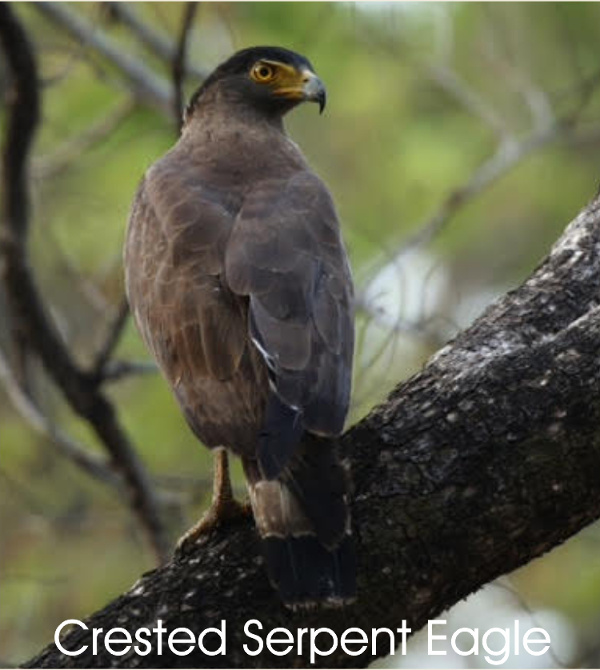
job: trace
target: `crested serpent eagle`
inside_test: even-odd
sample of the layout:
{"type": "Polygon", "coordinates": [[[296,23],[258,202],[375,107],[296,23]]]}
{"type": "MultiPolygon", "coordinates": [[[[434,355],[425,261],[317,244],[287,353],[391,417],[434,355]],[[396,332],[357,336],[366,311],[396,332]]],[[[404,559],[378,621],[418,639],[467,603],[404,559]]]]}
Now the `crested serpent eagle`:
{"type": "Polygon", "coordinates": [[[185,537],[184,545],[240,510],[232,495],[227,462],[227,450],[241,458],[269,577],[287,605],[341,604],[354,597],[355,569],[350,531],[347,473],[336,453],[334,442],[318,436],[336,437],[342,430],[349,406],[354,335],[353,294],[351,274],[331,194],[283,129],[283,115],[305,100],[325,106],[325,88],[307,59],[281,47],[258,47],[241,50],[215,69],[193,96],[185,112],[182,134],[173,148],[148,169],[135,196],[126,237],[125,262],[127,295],[137,327],[170,386],[192,431],[208,448],[216,450],[215,485],[211,509],[185,537]]]}

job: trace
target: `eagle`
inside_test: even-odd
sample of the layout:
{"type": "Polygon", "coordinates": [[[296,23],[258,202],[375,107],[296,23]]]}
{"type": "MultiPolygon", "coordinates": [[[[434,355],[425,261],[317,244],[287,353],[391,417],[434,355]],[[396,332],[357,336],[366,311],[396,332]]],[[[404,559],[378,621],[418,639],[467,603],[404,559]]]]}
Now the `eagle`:
{"type": "Polygon", "coordinates": [[[284,115],[304,101],[316,102],[322,112],[326,102],[326,89],[307,58],[281,47],[255,47],[241,50],[217,67],[190,98],[177,143],[147,170],[135,195],[127,229],[124,251],[126,293],[136,326],[168,383],[194,435],[216,455],[212,507],[184,537],[181,546],[189,548],[203,533],[241,513],[241,506],[233,497],[228,468],[228,451],[241,459],[268,575],[286,605],[296,607],[321,604],[339,607],[355,595],[355,564],[348,503],[349,476],[333,438],[341,434],[349,407],[354,338],[353,283],[336,210],[328,189],[287,134],[283,124],[284,115]]]}

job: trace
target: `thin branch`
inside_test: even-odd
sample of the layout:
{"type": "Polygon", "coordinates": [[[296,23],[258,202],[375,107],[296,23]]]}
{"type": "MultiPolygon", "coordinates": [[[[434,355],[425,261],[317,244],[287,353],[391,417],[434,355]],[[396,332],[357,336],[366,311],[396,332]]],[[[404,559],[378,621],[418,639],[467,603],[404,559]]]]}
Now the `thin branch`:
{"type": "MultiPolygon", "coordinates": [[[[38,498],[35,494],[30,493],[24,485],[14,479],[12,475],[7,472],[3,467],[0,467],[0,478],[3,482],[3,491],[9,489],[13,500],[17,499],[20,507],[27,510],[31,514],[46,519],[48,514],[47,504],[38,498]]],[[[2,579],[4,582],[7,578],[3,573],[2,579]]]]}
{"type": "Polygon", "coordinates": [[[68,277],[77,288],[88,304],[97,312],[101,314],[111,310],[111,303],[96,282],[77,267],[75,261],[67,255],[56,235],[54,230],[50,227],[46,227],[44,232],[46,242],[52,249],[56,258],[60,268],[68,277]]]}
{"type": "MultiPolygon", "coordinates": [[[[40,89],[45,90],[62,82],[68,78],[73,71],[79,64],[84,63],[93,70],[100,80],[104,79],[103,69],[91,59],[87,49],[87,45],[82,41],[70,44],[64,41],[55,38],[49,40],[41,39],[38,44],[39,59],[44,59],[46,54],[66,56],[65,62],[61,59],[61,63],[57,70],[46,76],[40,76],[40,89]]],[[[100,12],[97,11],[95,19],[100,12]]]]}
{"type": "Polygon", "coordinates": [[[181,131],[181,126],[183,122],[183,84],[187,70],[187,65],[186,58],[188,41],[196,12],[198,6],[196,2],[189,2],[185,4],[182,22],[176,49],[172,62],[173,98],[174,111],[177,125],[177,131],[181,131]]]}
{"type": "MultiPolygon", "coordinates": [[[[108,3],[114,16],[130,29],[131,32],[155,55],[168,64],[174,63],[177,51],[177,47],[168,36],[158,31],[148,24],[141,20],[138,14],[130,5],[123,2],[110,2],[108,3]]],[[[201,68],[192,63],[186,63],[186,74],[191,74],[198,82],[203,80],[208,76],[209,71],[201,68]]]]}
{"type": "Polygon", "coordinates": [[[43,180],[55,177],[71,167],[76,159],[103,141],[117,129],[129,116],[136,107],[136,101],[132,98],[126,98],[118,103],[113,109],[108,111],[101,119],[92,123],[81,132],[67,140],[48,155],[34,159],[32,166],[32,174],[35,179],[43,180]]]}
{"type": "Polygon", "coordinates": [[[15,408],[26,422],[30,426],[39,434],[48,439],[51,445],[63,456],[67,458],[93,478],[116,489],[123,496],[124,490],[122,479],[115,474],[106,458],[94,454],[55,425],[41,410],[32,398],[24,391],[11,371],[9,363],[0,349],[0,379],[10,400],[15,408]]]}
{"type": "MultiPolygon", "coordinates": [[[[467,203],[507,174],[517,165],[534,153],[552,142],[561,141],[577,141],[575,126],[578,117],[584,105],[582,101],[576,111],[556,121],[553,125],[534,131],[526,138],[518,142],[503,143],[498,148],[497,152],[478,167],[464,184],[452,190],[435,213],[415,227],[417,231],[401,242],[393,255],[396,260],[409,251],[417,247],[425,246],[443,230],[455,214],[467,203]]],[[[359,293],[357,299],[358,306],[379,323],[385,322],[384,316],[379,309],[359,293]]],[[[587,126],[586,138],[594,137],[600,130],[600,125],[587,126]]],[[[411,324],[399,323],[398,328],[403,333],[411,324]]]]}
{"type": "Polygon", "coordinates": [[[107,335],[96,356],[93,364],[91,374],[99,381],[104,379],[107,366],[112,355],[118,344],[129,315],[129,307],[126,297],[122,298],[114,320],[108,331],[107,335]]]}
{"type": "Polygon", "coordinates": [[[597,73],[592,81],[587,83],[586,87],[581,93],[581,98],[576,108],[568,114],[548,126],[533,131],[525,138],[517,142],[513,141],[500,144],[495,154],[476,169],[466,183],[452,191],[435,214],[417,227],[417,232],[402,243],[397,252],[398,255],[416,246],[421,246],[427,243],[444,228],[446,224],[461,206],[505,175],[517,165],[536,151],[555,141],[567,140],[573,131],[578,119],[596,87],[600,84],[600,73],[597,73]]]}
{"type": "Polygon", "coordinates": [[[111,456],[113,465],[122,475],[127,484],[131,506],[148,535],[157,556],[164,558],[168,553],[165,533],[159,512],[159,505],[147,473],[119,422],[114,407],[89,376],[80,370],[72,358],[49,315],[35,284],[30,268],[26,245],[29,220],[29,207],[27,162],[39,116],[38,74],[33,52],[26,35],[8,2],[0,5],[0,42],[12,82],[11,96],[7,106],[8,112],[2,157],[3,165],[3,193],[0,228],[0,259],[3,263],[3,279],[12,320],[19,325],[33,351],[39,356],[47,372],[78,415],[87,420],[111,456]]]}
{"type": "Polygon", "coordinates": [[[507,41],[505,31],[505,24],[502,20],[502,15],[486,5],[482,5],[482,10],[486,20],[483,26],[486,37],[484,41],[485,51],[490,60],[490,67],[494,69],[499,77],[503,78],[515,93],[521,97],[528,109],[533,127],[539,130],[552,124],[555,117],[550,98],[546,92],[534,82],[531,75],[524,67],[522,59],[518,59],[520,67],[515,67],[514,59],[509,57],[512,51],[507,41]]]}
{"type": "Polygon", "coordinates": [[[512,133],[505,121],[496,111],[476,90],[471,87],[452,70],[442,63],[429,63],[421,64],[417,63],[417,67],[431,80],[457,100],[469,113],[478,118],[491,128],[502,141],[510,141],[512,133]]]}
{"type": "MultiPolygon", "coordinates": [[[[434,214],[414,227],[416,231],[405,239],[401,243],[391,254],[395,262],[406,253],[415,248],[425,246],[441,233],[456,213],[470,201],[507,174],[519,164],[537,151],[554,142],[562,141],[569,142],[582,141],[577,137],[594,138],[600,130],[600,124],[587,125],[585,135],[577,135],[577,125],[585,108],[600,85],[600,69],[579,83],[577,87],[569,87],[569,100],[575,99],[576,104],[570,111],[559,118],[547,116],[525,137],[519,140],[511,139],[500,143],[495,153],[480,165],[463,184],[453,189],[434,214]]],[[[380,310],[360,292],[357,296],[357,305],[379,324],[385,325],[387,320],[380,310]]],[[[411,329],[412,324],[398,322],[397,328],[401,333],[411,329]]],[[[380,268],[381,262],[375,262],[372,267],[380,268]]],[[[391,252],[385,250],[388,258],[391,252]]]]}
{"type": "Polygon", "coordinates": [[[128,377],[152,374],[156,374],[158,368],[153,362],[125,361],[115,360],[117,361],[107,361],[102,372],[102,378],[105,383],[116,382],[128,377]]]}
{"type": "MultiPolygon", "coordinates": [[[[12,372],[6,357],[0,348],[0,380],[10,401],[26,423],[37,433],[46,439],[59,455],[66,458],[94,479],[113,488],[123,499],[127,501],[127,492],[122,478],[115,472],[107,459],[93,453],[86,447],[63,431],[45,414],[34,400],[21,386],[12,372]]],[[[198,495],[210,492],[211,478],[189,477],[167,474],[153,477],[152,481],[157,489],[157,495],[163,504],[180,512],[184,495],[181,488],[186,488],[198,495]]],[[[145,373],[156,372],[156,368],[152,363],[143,368],[145,373]]],[[[0,475],[6,476],[0,469],[0,475]]]]}
{"type": "Polygon", "coordinates": [[[401,34],[395,34],[393,39],[388,39],[382,42],[381,34],[374,38],[369,36],[371,40],[375,39],[378,47],[382,49],[387,53],[403,61],[409,61],[419,75],[431,81],[448,94],[470,114],[488,126],[501,142],[509,142],[513,136],[513,132],[506,122],[493,106],[475,89],[447,64],[441,61],[424,60],[414,56],[401,34]]]}
{"type": "Polygon", "coordinates": [[[169,118],[173,118],[172,97],[170,87],[166,80],[158,76],[138,60],[126,52],[101,31],[70,9],[60,3],[50,2],[32,4],[34,8],[77,40],[86,44],[95,50],[119,69],[128,81],[133,91],[138,98],[161,112],[169,118]]]}
{"type": "Polygon", "coordinates": [[[452,190],[435,214],[417,226],[417,231],[402,243],[396,252],[399,254],[404,253],[410,249],[425,245],[441,232],[453,215],[468,201],[473,198],[513,169],[518,164],[538,149],[556,139],[560,136],[559,127],[556,125],[541,131],[536,131],[522,141],[504,143],[500,144],[496,152],[476,169],[468,180],[462,185],[452,190]]]}

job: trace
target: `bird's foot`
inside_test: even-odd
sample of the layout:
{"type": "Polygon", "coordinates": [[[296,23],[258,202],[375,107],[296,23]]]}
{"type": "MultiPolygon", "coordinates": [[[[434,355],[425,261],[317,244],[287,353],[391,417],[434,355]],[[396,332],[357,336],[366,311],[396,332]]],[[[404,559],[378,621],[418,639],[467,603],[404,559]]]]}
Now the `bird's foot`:
{"type": "Polygon", "coordinates": [[[241,519],[246,518],[252,514],[250,503],[241,503],[234,498],[228,497],[214,500],[209,508],[198,522],[191,528],[178,540],[175,551],[175,555],[184,555],[190,553],[196,543],[202,536],[209,535],[211,532],[219,527],[241,519]]]}

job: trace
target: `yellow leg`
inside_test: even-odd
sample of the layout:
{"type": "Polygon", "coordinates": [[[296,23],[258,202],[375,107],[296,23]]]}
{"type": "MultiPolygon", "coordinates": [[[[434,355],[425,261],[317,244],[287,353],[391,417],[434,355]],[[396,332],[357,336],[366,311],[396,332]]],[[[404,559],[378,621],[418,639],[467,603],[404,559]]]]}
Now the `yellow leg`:
{"type": "Polygon", "coordinates": [[[230,480],[228,454],[223,448],[216,452],[213,486],[213,493],[211,506],[198,522],[181,537],[177,544],[176,552],[187,552],[193,545],[202,535],[207,534],[220,525],[236,519],[242,516],[248,516],[249,508],[235,500],[230,480]]]}
{"type": "Polygon", "coordinates": [[[221,507],[234,500],[229,471],[229,460],[226,450],[222,449],[217,451],[215,458],[215,462],[212,506],[221,507]]]}

